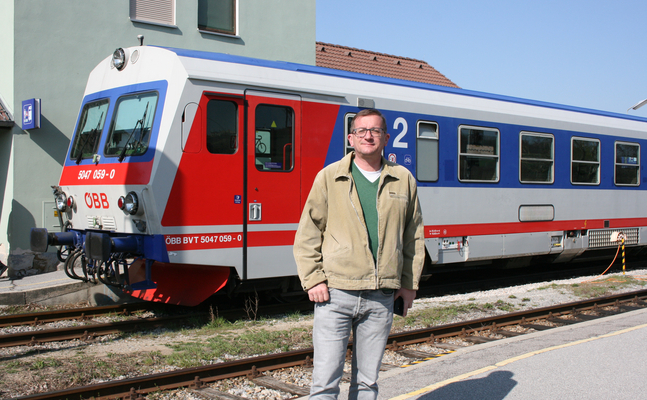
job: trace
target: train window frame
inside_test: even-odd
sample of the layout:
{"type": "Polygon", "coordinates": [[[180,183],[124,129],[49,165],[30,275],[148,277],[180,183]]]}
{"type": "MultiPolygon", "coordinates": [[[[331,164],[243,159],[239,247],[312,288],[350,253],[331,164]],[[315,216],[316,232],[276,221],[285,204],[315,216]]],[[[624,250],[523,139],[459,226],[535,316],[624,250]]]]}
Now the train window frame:
{"type": "MultiPolygon", "coordinates": [[[[640,186],[640,166],[641,168],[640,144],[635,142],[617,141],[614,144],[614,184],[617,186],[640,186]],[[636,151],[637,158],[636,162],[622,162],[623,161],[632,161],[630,160],[620,160],[621,162],[618,162],[618,145],[625,146],[637,147],[637,153],[636,151]],[[618,167],[625,169],[629,167],[636,170],[635,179],[635,183],[618,183],[618,167]]],[[[629,159],[633,157],[619,157],[629,159]]]]}
{"type": "Polygon", "coordinates": [[[581,185],[596,186],[600,185],[601,159],[601,143],[599,139],[583,137],[573,136],[571,139],[571,159],[570,178],[571,184],[576,185],[581,185]],[[574,160],[575,146],[575,141],[580,142],[592,142],[597,144],[597,161],[583,160],[574,160]],[[573,172],[575,164],[592,165],[597,165],[597,172],[595,176],[596,180],[595,182],[579,181],[574,181],[573,176],[573,172]]]}
{"type": "MultiPolygon", "coordinates": [[[[239,146],[239,138],[240,134],[239,129],[239,104],[231,99],[211,98],[207,100],[206,110],[206,131],[205,138],[207,151],[212,154],[227,155],[232,155],[237,153],[239,146]],[[233,136],[229,132],[229,145],[221,146],[217,146],[218,136],[225,133],[216,133],[215,137],[211,133],[210,127],[212,126],[212,118],[210,118],[210,105],[216,103],[228,103],[233,104],[234,108],[233,115],[233,121],[230,120],[226,122],[230,124],[233,122],[235,131],[234,131],[233,136]],[[228,151],[223,151],[226,147],[228,151]]],[[[226,141],[219,140],[221,142],[226,143],[226,141]]]]}
{"type": "Polygon", "coordinates": [[[294,170],[294,163],[295,158],[294,153],[296,113],[293,107],[283,105],[268,103],[261,103],[256,106],[254,112],[254,136],[256,141],[254,144],[254,162],[257,170],[261,172],[290,172],[294,170]],[[279,127],[262,127],[259,130],[258,121],[259,121],[258,112],[264,107],[285,109],[291,111],[291,125],[280,129],[286,129],[290,127],[291,141],[283,145],[280,149],[280,153],[277,151],[278,147],[275,140],[272,136],[278,135],[278,133],[273,134],[272,129],[279,127]],[[289,162],[290,166],[289,169],[284,168],[286,163],[285,153],[289,144],[291,146],[289,162]],[[274,168],[279,164],[275,160],[282,155],[282,159],[281,168],[274,168]]]}
{"type": "Polygon", "coordinates": [[[553,134],[525,131],[521,131],[519,137],[519,182],[525,184],[554,184],[555,153],[555,139],[553,134]],[[523,152],[524,147],[523,142],[524,137],[536,137],[549,138],[551,139],[550,150],[550,159],[529,157],[524,157],[523,152]],[[524,180],[523,171],[523,167],[524,161],[546,163],[550,162],[550,179],[546,181],[536,180],[524,180]]]}
{"type": "MultiPolygon", "coordinates": [[[[154,126],[157,109],[159,102],[159,93],[156,89],[152,91],[147,91],[134,93],[130,93],[120,96],[115,103],[109,130],[105,140],[103,152],[106,157],[119,157],[119,161],[122,162],[124,157],[134,157],[144,155],[148,150],[154,126]],[[141,119],[137,120],[134,126],[132,127],[133,131],[137,128],[137,124],[141,123],[140,133],[140,145],[137,147],[140,151],[128,153],[122,149],[130,145],[135,148],[135,142],[130,143],[134,136],[134,131],[129,135],[123,147],[119,148],[118,145],[114,146],[108,146],[116,131],[116,126],[117,122],[120,117],[120,107],[124,101],[132,98],[148,96],[154,94],[155,102],[151,110],[145,109],[141,119]],[[143,125],[150,120],[150,124],[146,129],[143,125]],[[141,142],[141,137],[147,137],[145,143],[141,142]],[[108,151],[115,148],[114,154],[108,151]]],[[[120,143],[124,140],[120,135],[120,143]]],[[[139,114],[134,114],[135,119],[139,114]]]]}
{"type": "Polygon", "coordinates": [[[458,178],[459,182],[476,183],[498,183],[500,180],[500,148],[501,134],[499,128],[490,127],[467,125],[459,125],[457,133],[458,137],[458,178]],[[462,152],[462,132],[464,129],[476,131],[481,131],[496,132],[496,143],[495,154],[490,155],[486,155],[475,153],[462,152]],[[473,179],[463,178],[462,175],[464,171],[463,160],[467,160],[468,157],[474,160],[489,158],[495,160],[494,176],[495,174],[495,179],[473,179]]]}
{"type": "Polygon", "coordinates": [[[436,121],[417,120],[416,139],[416,177],[418,181],[427,182],[437,182],[439,178],[439,125],[436,121]],[[429,131],[434,133],[430,136],[423,135],[425,132],[420,128],[426,126],[432,126],[436,128],[429,131]],[[431,155],[427,154],[422,155],[421,152],[422,151],[429,147],[433,150],[431,155]]]}
{"type": "Polygon", "coordinates": [[[344,129],[345,134],[344,135],[344,151],[345,149],[344,155],[346,155],[353,151],[354,151],[354,147],[350,144],[350,142],[348,138],[351,133],[351,125],[354,118],[357,114],[358,113],[346,113],[344,117],[345,124],[344,125],[344,129]]]}
{"type": "MultiPolygon", "coordinates": [[[[202,33],[212,34],[233,37],[239,37],[239,0],[225,0],[229,3],[215,4],[209,4],[210,1],[213,2],[214,0],[198,0],[197,19],[197,23],[198,31],[202,33]],[[209,21],[209,15],[206,15],[205,10],[209,8],[209,6],[215,6],[214,10],[218,17],[222,18],[223,16],[227,19],[226,24],[227,26],[221,25],[217,26],[221,21],[209,21]],[[229,5],[230,9],[226,9],[229,5]],[[221,7],[225,7],[224,11],[221,7]]],[[[212,13],[211,18],[215,17],[212,13]]]]}
{"type": "MultiPolygon", "coordinates": [[[[77,165],[84,159],[92,158],[97,153],[101,139],[102,134],[106,124],[107,118],[111,103],[109,98],[102,98],[87,102],[82,109],[81,114],[74,137],[74,141],[70,151],[70,160],[76,160],[77,165]],[[80,154],[76,154],[77,145],[81,140],[80,138],[85,135],[94,135],[94,144],[91,151],[88,156],[84,156],[85,152],[81,151],[80,154]],[[88,123],[88,113],[92,106],[105,108],[95,126],[94,124],[94,120],[89,123],[88,127],[96,126],[88,131],[83,130],[88,123]]],[[[85,149],[90,137],[86,136],[82,145],[81,150],[85,149]]]]}

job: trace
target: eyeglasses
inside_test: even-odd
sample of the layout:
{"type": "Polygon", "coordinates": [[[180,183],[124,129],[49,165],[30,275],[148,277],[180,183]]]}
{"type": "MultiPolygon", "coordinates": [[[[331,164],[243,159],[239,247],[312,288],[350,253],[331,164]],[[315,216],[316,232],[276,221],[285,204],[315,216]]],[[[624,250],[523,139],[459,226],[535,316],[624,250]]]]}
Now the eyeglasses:
{"type": "Polygon", "coordinates": [[[384,129],[380,128],[357,128],[352,131],[352,133],[356,135],[359,138],[364,138],[367,134],[370,131],[373,137],[378,137],[382,136],[385,132],[384,129]]]}

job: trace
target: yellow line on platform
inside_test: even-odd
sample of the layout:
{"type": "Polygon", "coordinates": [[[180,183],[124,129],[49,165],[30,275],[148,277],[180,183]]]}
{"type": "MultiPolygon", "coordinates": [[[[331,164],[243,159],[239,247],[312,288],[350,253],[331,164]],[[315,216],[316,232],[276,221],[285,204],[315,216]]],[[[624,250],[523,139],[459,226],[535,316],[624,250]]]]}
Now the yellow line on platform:
{"type": "Polygon", "coordinates": [[[531,352],[499,362],[493,365],[489,366],[454,377],[420,389],[415,391],[391,398],[390,400],[403,400],[427,393],[431,392],[437,389],[479,374],[484,373],[526,358],[551,351],[572,346],[608,337],[614,336],[643,328],[647,328],[647,324],[643,324],[635,327],[628,328],[614,332],[591,338],[584,339],[531,352]]]}

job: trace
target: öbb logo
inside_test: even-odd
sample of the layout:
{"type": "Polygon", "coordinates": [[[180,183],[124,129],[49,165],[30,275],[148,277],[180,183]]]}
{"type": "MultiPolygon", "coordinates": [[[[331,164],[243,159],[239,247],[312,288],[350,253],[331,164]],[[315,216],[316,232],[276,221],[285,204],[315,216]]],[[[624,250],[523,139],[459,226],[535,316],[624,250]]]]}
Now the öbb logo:
{"type": "Polygon", "coordinates": [[[100,208],[109,209],[109,204],[105,193],[85,193],[85,202],[88,208],[100,208]]]}

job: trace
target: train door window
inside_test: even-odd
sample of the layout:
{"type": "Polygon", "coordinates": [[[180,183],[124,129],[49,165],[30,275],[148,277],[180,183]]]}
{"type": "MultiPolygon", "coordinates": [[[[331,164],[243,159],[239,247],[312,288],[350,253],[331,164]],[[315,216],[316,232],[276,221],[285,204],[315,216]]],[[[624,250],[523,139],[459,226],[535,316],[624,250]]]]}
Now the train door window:
{"type": "Polygon", "coordinates": [[[238,0],[198,0],[198,30],[210,33],[215,33],[229,35],[237,35],[237,12],[238,0]]]}
{"type": "Polygon", "coordinates": [[[221,100],[211,99],[207,105],[207,130],[206,139],[208,152],[216,154],[235,154],[238,144],[238,108],[235,102],[227,100],[221,100]]]}
{"type": "Polygon", "coordinates": [[[109,105],[109,99],[103,99],[86,103],[83,108],[74,139],[74,143],[69,157],[78,164],[85,158],[92,158],[97,151],[101,134],[103,130],[109,105]]]}
{"type": "Polygon", "coordinates": [[[116,105],[116,110],[111,125],[104,152],[108,156],[118,156],[121,160],[126,156],[135,156],[144,154],[147,150],[151,135],[158,97],[158,92],[147,92],[133,95],[124,96],[118,99],[116,105]]]}
{"type": "Polygon", "coordinates": [[[520,182],[525,183],[554,183],[554,139],[553,135],[547,134],[521,132],[520,137],[520,182]]]}
{"type": "Polygon", "coordinates": [[[418,121],[417,128],[416,159],[416,176],[419,181],[437,182],[438,178],[439,148],[438,137],[438,124],[434,122],[418,121]]]}
{"type": "Polygon", "coordinates": [[[348,135],[351,133],[352,127],[352,122],[356,114],[357,113],[349,113],[345,115],[345,130],[344,135],[345,149],[345,154],[347,154],[353,151],[354,149],[350,143],[348,139],[348,135]]]}
{"type": "Polygon", "coordinates": [[[261,104],[256,108],[255,121],[255,163],[258,170],[263,171],[290,171],[293,167],[294,120],[294,110],[289,107],[261,104]]]}
{"type": "Polygon", "coordinates": [[[615,184],[621,186],[638,186],[640,181],[640,146],[634,143],[616,142],[615,145],[615,184]]]}
{"type": "Polygon", "coordinates": [[[584,184],[597,185],[600,181],[600,144],[599,140],[583,138],[572,138],[571,174],[571,182],[574,184],[584,184]]]}
{"type": "Polygon", "coordinates": [[[499,178],[499,131],[492,128],[488,128],[465,126],[459,126],[459,180],[471,182],[498,182],[499,178]]]}

